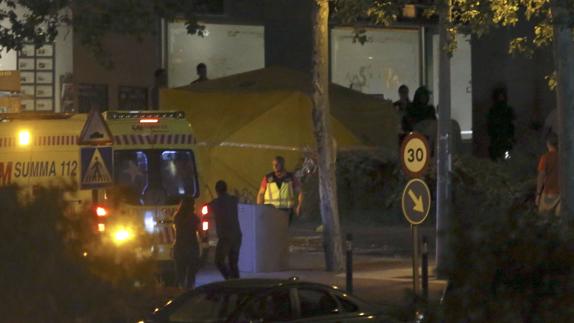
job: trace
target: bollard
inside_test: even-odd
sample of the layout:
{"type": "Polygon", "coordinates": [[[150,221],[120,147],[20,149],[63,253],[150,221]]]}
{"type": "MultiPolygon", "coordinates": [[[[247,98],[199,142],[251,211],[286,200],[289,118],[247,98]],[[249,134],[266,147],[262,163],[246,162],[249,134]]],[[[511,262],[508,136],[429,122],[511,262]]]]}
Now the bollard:
{"type": "Polygon", "coordinates": [[[353,239],[352,234],[347,234],[346,237],[346,288],[348,293],[351,294],[353,293],[353,252],[352,241],[353,239]]]}
{"type": "Polygon", "coordinates": [[[422,292],[424,300],[428,302],[428,298],[429,290],[428,285],[429,281],[428,272],[428,241],[426,236],[423,236],[422,243],[422,292]]]}

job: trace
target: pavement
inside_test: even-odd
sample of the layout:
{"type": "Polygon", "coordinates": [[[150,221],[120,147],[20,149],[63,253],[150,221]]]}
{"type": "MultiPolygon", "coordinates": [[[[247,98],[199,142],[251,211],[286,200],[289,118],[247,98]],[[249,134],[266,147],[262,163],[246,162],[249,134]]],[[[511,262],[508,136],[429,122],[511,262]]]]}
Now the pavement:
{"type": "MultiPolygon", "coordinates": [[[[372,303],[383,306],[406,306],[411,302],[413,285],[412,276],[412,260],[410,256],[409,235],[410,230],[408,226],[396,228],[367,228],[353,231],[360,233],[356,242],[357,248],[354,253],[353,274],[354,295],[372,303]]],[[[285,279],[295,276],[302,280],[332,285],[345,289],[346,273],[325,272],[324,254],[320,248],[321,235],[313,230],[306,229],[296,230],[291,234],[288,270],[283,271],[259,273],[241,272],[241,278],[280,278],[285,279]]],[[[438,279],[433,275],[434,261],[430,258],[429,265],[429,297],[431,301],[439,299],[446,282],[438,279]]],[[[211,262],[198,273],[197,284],[202,285],[223,279],[211,262]]],[[[432,233],[429,228],[428,233],[432,233]]]]}

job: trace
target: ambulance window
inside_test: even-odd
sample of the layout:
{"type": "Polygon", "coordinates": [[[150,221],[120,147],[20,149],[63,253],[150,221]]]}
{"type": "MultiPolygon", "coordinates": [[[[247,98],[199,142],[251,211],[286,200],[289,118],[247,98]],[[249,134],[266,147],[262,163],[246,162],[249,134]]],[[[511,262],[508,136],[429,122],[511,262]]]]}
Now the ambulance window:
{"type": "Polygon", "coordinates": [[[148,158],[144,151],[116,151],[115,154],[115,168],[114,166],[116,184],[122,187],[129,189],[130,193],[133,193],[135,198],[138,199],[143,192],[148,183],[148,158]]]}
{"type": "Polygon", "coordinates": [[[179,150],[181,151],[163,151],[161,155],[161,163],[162,185],[169,198],[177,198],[183,195],[190,195],[195,196],[197,190],[196,187],[196,174],[193,153],[190,151],[179,150]]]}

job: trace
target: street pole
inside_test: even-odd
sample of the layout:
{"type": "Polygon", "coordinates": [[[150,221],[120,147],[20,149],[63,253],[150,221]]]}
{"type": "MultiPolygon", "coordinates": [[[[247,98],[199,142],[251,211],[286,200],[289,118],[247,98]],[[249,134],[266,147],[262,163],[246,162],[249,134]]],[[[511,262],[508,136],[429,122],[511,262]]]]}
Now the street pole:
{"type": "Polygon", "coordinates": [[[416,297],[420,296],[420,290],[419,261],[419,255],[420,257],[419,248],[419,240],[418,225],[411,225],[412,231],[413,255],[413,291],[416,297]]]}
{"type": "Polygon", "coordinates": [[[346,239],[346,248],[347,252],[346,261],[346,289],[349,294],[353,294],[353,243],[352,245],[353,238],[352,234],[348,233],[346,239]]]}
{"type": "Polygon", "coordinates": [[[99,197],[98,190],[96,189],[92,189],[92,199],[93,203],[99,203],[99,197]]]}
{"type": "Polygon", "coordinates": [[[423,236],[422,241],[422,251],[421,249],[422,257],[421,269],[422,281],[422,296],[424,300],[428,303],[429,288],[428,263],[428,241],[426,236],[423,236]]]}
{"type": "Polygon", "coordinates": [[[323,226],[323,231],[326,271],[337,272],[344,270],[344,256],[341,236],[336,184],[336,153],[332,138],[330,126],[329,89],[329,54],[328,50],[329,12],[329,0],[311,0],[313,10],[313,64],[312,87],[312,99],[313,105],[312,116],[315,138],[317,143],[320,210],[323,226]]]}
{"type": "Polygon", "coordinates": [[[559,152],[560,186],[561,204],[560,206],[562,218],[571,222],[574,216],[574,166],[571,161],[574,156],[574,80],[572,79],[574,74],[574,43],[572,39],[572,32],[569,26],[570,18],[568,7],[569,3],[563,0],[553,0],[552,3],[554,56],[558,84],[556,90],[558,113],[558,120],[559,152]]]}
{"type": "Polygon", "coordinates": [[[450,22],[450,0],[442,0],[439,9],[439,96],[437,136],[438,140],[437,165],[436,219],[436,252],[437,274],[440,277],[444,277],[449,267],[450,250],[449,249],[449,241],[451,222],[451,205],[452,199],[450,183],[451,153],[450,155],[449,139],[451,112],[451,101],[450,62],[451,54],[448,49],[451,42],[449,30],[450,22]]]}

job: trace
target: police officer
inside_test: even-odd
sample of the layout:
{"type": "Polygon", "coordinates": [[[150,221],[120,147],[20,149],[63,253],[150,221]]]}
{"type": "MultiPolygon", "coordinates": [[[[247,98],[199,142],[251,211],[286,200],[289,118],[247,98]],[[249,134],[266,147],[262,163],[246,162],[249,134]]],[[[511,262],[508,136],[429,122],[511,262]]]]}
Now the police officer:
{"type": "Polygon", "coordinates": [[[208,204],[209,209],[214,216],[218,241],[215,257],[215,264],[225,279],[235,279],[239,278],[238,262],[241,243],[242,235],[238,218],[238,198],[227,193],[227,183],[221,180],[216,183],[215,187],[216,193],[218,197],[208,204]]]}
{"type": "Polygon", "coordinates": [[[299,182],[294,174],[285,170],[285,159],[281,156],[276,156],[272,162],[273,172],[266,175],[263,178],[257,198],[257,204],[265,204],[272,205],[276,208],[286,211],[289,215],[289,223],[291,223],[294,214],[298,216],[300,212],[303,198],[299,182]]]}
{"type": "Polygon", "coordinates": [[[198,217],[194,212],[194,198],[187,196],[182,199],[174,218],[176,233],[176,240],[174,244],[173,252],[175,263],[177,280],[179,288],[194,289],[196,275],[199,268],[199,257],[200,259],[199,242],[197,237],[200,227],[200,221],[198,217]]]}

